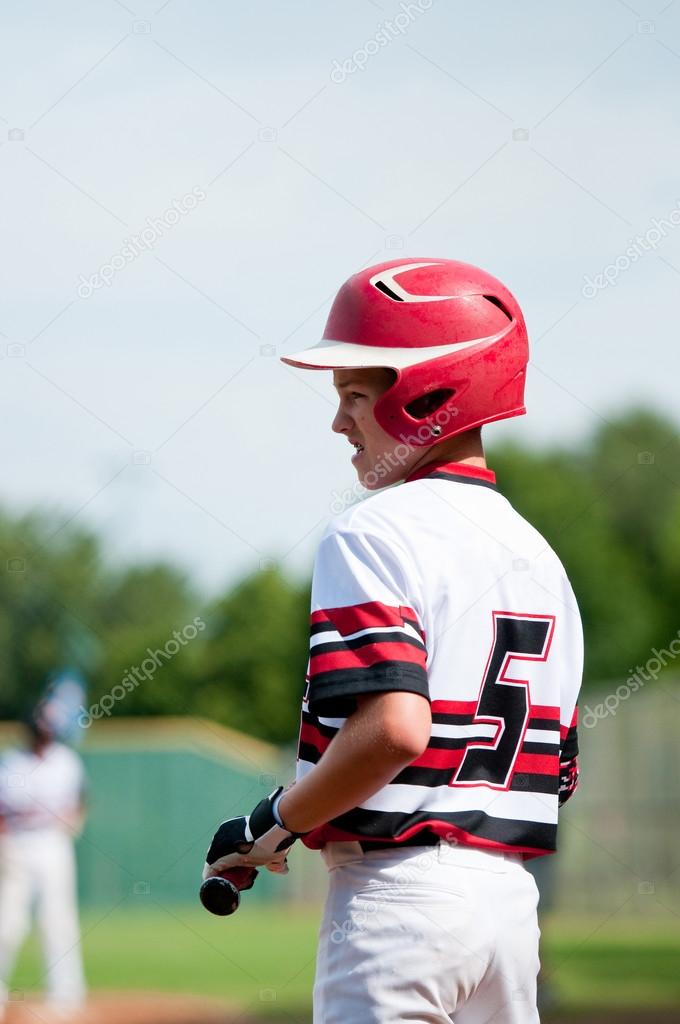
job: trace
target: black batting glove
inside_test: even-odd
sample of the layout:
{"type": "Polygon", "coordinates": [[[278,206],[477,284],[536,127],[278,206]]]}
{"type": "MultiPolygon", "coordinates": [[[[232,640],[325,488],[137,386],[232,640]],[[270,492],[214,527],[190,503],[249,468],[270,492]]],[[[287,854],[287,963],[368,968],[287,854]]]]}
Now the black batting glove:
{"type": "Polygon", "coordinates": [[[300,834],[291,832],[281,825],[274,812],[274,806],[284,787],[280,787],[271,794],[260,801],[251,814],[226,820],[217,829],[207,854],[202,879],[222,875],[227,877],[230,870],[236,868],[253,868],[264,865],[276,873],[286,873],[288,869],[286,861],[287,852],[300,834]]]}

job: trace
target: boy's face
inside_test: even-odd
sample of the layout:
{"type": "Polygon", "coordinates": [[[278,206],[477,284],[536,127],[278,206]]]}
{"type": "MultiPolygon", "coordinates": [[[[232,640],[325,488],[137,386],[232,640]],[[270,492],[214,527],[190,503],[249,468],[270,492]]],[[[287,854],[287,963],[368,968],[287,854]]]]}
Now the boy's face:
{"type": "Polygon", "coordinates": [[[415,462],[422,458],[422,449],[408,449],[402,441],[397,441],[381,428],[375,419],[373,409],[377,400],[391,385],[394,379],[394,372],[381,368],[365,368],[361,369],[339,369],[333,371],[333,382],[339,397],[339,407],[332,424],[333,431],[346,435],[349,441],[356,446],[351,460],[357,472],[360,483],[369,490],[380,488],[396,482],[406,476],[415,462]]]}

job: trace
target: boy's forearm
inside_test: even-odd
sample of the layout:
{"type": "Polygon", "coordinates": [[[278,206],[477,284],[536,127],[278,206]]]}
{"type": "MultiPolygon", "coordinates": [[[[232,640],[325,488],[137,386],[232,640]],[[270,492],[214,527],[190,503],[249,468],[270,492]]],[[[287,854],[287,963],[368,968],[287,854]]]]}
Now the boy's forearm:
{"type": "MultiPolygon", "coordinates": [[[[295,832],[308,832],[345,813],[365,801],[390,781],[419,755],[419,737],[405,736],[406,729],[399,730],[385,717],[379,702],[369,701],[361,705],[336,735],[316,766],[281,798],[279,813],[286,827],[295,832]]],[[[429,704],[416,694],[401,694],[402,702],[408,712],[412,711],[424,722],[420,731],[425,736],[425,718],[430,722],[429,704]]]]}
{"type": "MultiPolygon", "coordinates": [[[[332,742],[317,765],[289,791],[284,794],[279,805],[279,813],[286,827],[294,832],[307,832],[349,811],[366,800],[391,780],[409,761],[389,758],[383,749],[377,753],[357,743],[348,734],[348,725],[345,725],[332,742]]],[[[380,746],[380,740],[376,737],[375,746],[380,746]]]]}

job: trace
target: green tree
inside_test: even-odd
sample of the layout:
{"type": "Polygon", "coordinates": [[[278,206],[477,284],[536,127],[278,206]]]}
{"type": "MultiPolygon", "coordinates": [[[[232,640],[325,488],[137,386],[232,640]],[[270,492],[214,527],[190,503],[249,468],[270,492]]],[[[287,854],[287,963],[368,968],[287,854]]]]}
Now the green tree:
{"type": "Polygon", "coordinates": [[[48,674],[56,668],[77,660],[89,667],[94,663],[101,639],[96,615],[97,589],[102,563],[99,541],[91,534],[83,531],[62,530],[47,517],[33,514],[15,520],[0,515],[0,641],[2,653],[0,660],[0,716],[15,716],[24,713],[41,692],[48,674]]]}
{"type": "Polygon", "coordinates": [[[195,684],[194,707],[198,712],[274,742],[288,742],[295,736],[298,728],[300,702],[303,692],[308,653],[309,592],[307,587],[291,583],[275,568],[249,575],[206,611],[208,631],[199,677],[195,684]]]}
{"type": "Polygon", "coordinates": [[[584,458],[593,478],[598,478],[607,489],[608,521],[613,539],[634,556],[643,584],[656,606],[653,645],[662,644],[675,635],[679,625],[677,615],[680,580],[679,564],[676,557],[680,527],[678,500],[680,493],[680,438],[674,425],[668,420],[644,410],[635,410],[600,428],[584,458]]]}
{"type": "Polygon", "coordinates": [[[109,691],[125,677],[136,679],[129,669],[143,669],[142,681],[126,695],[118,711],[125,714],[183,714],[191,700],[191,668],[200,654],[203,631],[194,636],[191,626],[202,610],[202,602],[192,589],[185,575],[173,567],[162,563],[128,567],[109,577],[101,611],[106,639],[104,657],[98,677],[98,687],[93,696],[109,691]]]}

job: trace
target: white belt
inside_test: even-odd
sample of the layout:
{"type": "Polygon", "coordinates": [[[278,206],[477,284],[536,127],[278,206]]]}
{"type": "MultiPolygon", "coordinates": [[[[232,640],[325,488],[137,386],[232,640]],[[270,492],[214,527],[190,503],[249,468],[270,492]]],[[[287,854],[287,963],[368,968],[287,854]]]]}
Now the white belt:
{"type": "Polygon", "coordinates": [[[396,858],[406,859],[425,856],[428,852],[439,860],[462,866],[480,868],[495,871],[505,871],[508,864],[523,864],[522,854],[449,843],[443,840],[436,846],[402,846],[395,844],[394,848],[364,851],[359,841],[340,841],[326,843],[320,852],[329,870],[340,865],[366,858],[388,860],[396,858]]]}

